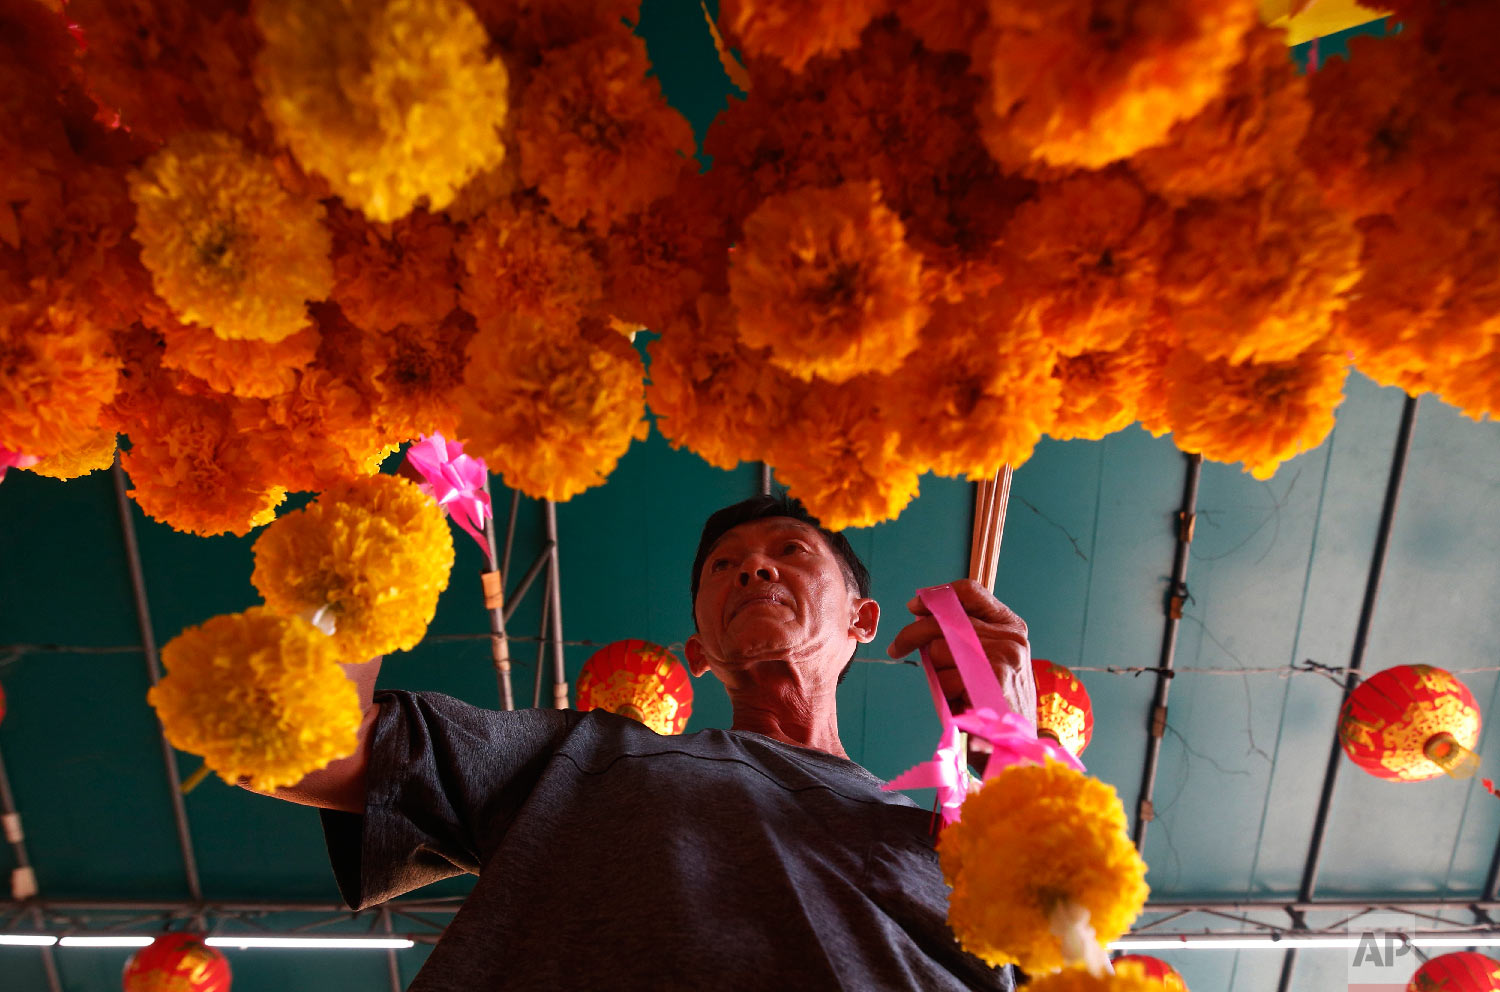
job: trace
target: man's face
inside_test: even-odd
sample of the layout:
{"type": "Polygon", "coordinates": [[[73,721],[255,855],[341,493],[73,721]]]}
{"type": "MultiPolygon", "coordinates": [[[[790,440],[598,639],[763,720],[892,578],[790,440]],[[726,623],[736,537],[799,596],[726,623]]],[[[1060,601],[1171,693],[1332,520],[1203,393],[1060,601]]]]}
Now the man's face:
{"type": "Polygon", "coordinates": [[[711,666],[732,670],[766,660],[802,661],[832,658],[837,670],[847,661],[855,642],[872,640],[879,611],[873,600],[861,598],[847,581],[839,560],[817,529],[792,518],[770,516],[735,527],[714,545],[704,563],[694,611],[698,629],[688,652],[697,673],[711,666]]]}

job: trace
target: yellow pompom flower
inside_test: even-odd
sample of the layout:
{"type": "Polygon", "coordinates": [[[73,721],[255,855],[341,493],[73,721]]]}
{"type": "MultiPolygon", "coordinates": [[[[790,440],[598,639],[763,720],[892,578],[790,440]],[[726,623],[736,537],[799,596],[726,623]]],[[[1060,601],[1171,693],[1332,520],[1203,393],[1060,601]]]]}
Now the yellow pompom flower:
{"type": "Polygon", "coordinates": [[[1144,864],[1130,840],[1123,808],[1114,789],[1105,783],[1050,760],[1045,766],[1013,766],[989,781],[964,803],[961,820],[942,831],[938,846],[944,876],[952,887],[948,922],[964,947],[992,965],[1015,963],[1030,974],[1043,974],[1064,965],[1061,941],[1051,928],[1058,912],[1070,906],[1087,911],[1089,924],[1101,946],[1125,932],[1144,906],[1148,893],[1144,864]]]}
{"type": "Polygon", "coordinates": [[[277,132],[303,167],[324,177],[335,193],[376,221],[391,221],[403,216],[425,199],[431,210],[442,210],[469,178],[502,162],[506,150],[501,132],[508,110],[508,74],[502,61],[487,54],[488,36],[473,10],[460,0],[353,0],[311,4],[293,0],[264,0],[253,5],[254,17],[266,41],[255,68],[265,110],[277,132]]]}
{"type": "Polygon", "coordinates": [[[1180,450],[1201,453],[1210,460],[1229,463],[1240,461],[1256,479],[1269,479],[1282,462],[1321,444],[1334,427],[1334,411],[1341,401],[1348,365],[1347,356],[1325,341],[1290,360],[1270,363],[1237,363],[1201,357],[1186,347],[1174,350],[1167,364],[1166,424],[1180,450]]]}
{"type": "Polygon", "coordinates": [[[29,469],[37,474],[61,480],[68,480],[80,477],[97,470],[109,468],[113,463],[117,448],[116,432],[110,428],[99,428],[83,443],[43,458],[29,469]]]}
{"type": "Polygon", "coordinates": [[[454,558],[452,535],[440,508],[412,482],[393,476],[377,475],[327,489],[311,504],[274,522],[255,542],[252,582],[274,612],[294,616],[326,609],[335,626],[332,639],[345,662],[361,662],[378,655],[414,647],[422,639],[434,615],[440,594],[447,585],[454,558]]]}
{"type": "Polygon", "coordinates": [[[135,237],[156,291],[183,322],[205,325],[221,338],[279,341],[310,325],[306,304],[326,297],[333,284],[329,235],[322,223],[324,208],[315,201],[283,190],[271,161],[248,150],[234,138],[220,133],[196,132],[177,137],[146,160],[130,178],[130,196],[136,207],[135,237]]]}
{"type": "Polygon", "coordinates": [[[805,380],[815,376],[837,383],[868,372],[887,373],[897,369],[916,346],[929,312],[922,295],[922,255],[907,244],[901,219],[884,204],[877,183],[850,183],[831,189],[803,189],[769,197],[744,221],[744,237],[733,253],[728,283],[742,341],[751,348],[769,347],[771,362],[805,380]]]}
{"type": "Polygon", "coordinates": [[[238,614],[223,615],[183,631],[163,648],[161,656],[167,674],[146,696],[160,718],[167,740],[178,749],[203,756],[205,763],[230,785],[247,776],[251,788],[266,791],[297,783],[307,774],[355,751],[362,714],[356,690],[339,665],[339,651],[332,640],[304,619],[280,616],[265,607],[254,607],[238,614]]]}
{"type": "Polygon", "coordinates": [[[1069,968],[1053,974],[1032,978],[1026,992],[1167,992],[1167,987],[1161,980],[1148,977],[1137,968],[1132,967],[1127,963],[1120,971],[1112,975],[1094,976],[1084,968],[1069,968]]]}
{"type": "Polygon", "coordinates": [[[561,502],[604,482],[634,439],[645,439],[643,368],[639,357],[625,338],[600,322],[587,321],[573,328],[552,328],[532,318],[517,317],[504,331],[478,333],[468,345],[463,388],[459,391],[460,435],[468,439],[468,451],[485,460],[511,486],[535,498],[561,502]]]}

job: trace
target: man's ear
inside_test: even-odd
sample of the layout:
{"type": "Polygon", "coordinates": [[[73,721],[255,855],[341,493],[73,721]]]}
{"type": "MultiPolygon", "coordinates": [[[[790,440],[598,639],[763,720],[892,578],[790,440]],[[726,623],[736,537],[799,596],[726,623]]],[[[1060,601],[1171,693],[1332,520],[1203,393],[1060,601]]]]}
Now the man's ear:
{"type": "Polygon", "coordinates": [[[685,643],[685,652],[688,662],[688,666],[693,676],[698,677],[703,675],[709,668],[707,656],[699,635],[695,634],[689,637],[685,643]]]}
{"type": "Polygon", "coordinates": [[[876,600],[868,598],[856,598],[854,602],[854,612],[850,627],[849,634],[859,643],[869,643],[874,640],[878,627],[880,608],[876,600]]]}

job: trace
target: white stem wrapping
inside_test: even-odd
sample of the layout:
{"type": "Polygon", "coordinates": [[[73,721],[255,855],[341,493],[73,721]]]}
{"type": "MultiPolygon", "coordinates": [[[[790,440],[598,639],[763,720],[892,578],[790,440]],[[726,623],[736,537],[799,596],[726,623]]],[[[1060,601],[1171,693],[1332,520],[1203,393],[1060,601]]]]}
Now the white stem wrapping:
{"type": "Polygon", "coordinates": [[[1065,963],[1071,964],[1081,964],[1096,978],[1114,973],[1106,950],[1100,943],[1090,921],[1090,916],[1086,909],[1069,900],[1059,904],[1049,916],[1049,929],[1059,939],[1065,963]]]}
{"type": "Polygon", "coordinates": [[[331,636],[336,632],[336,618],[329,604],[320,607],[304,611],[298,615],[316,627],[326,635],[331,636]]]}

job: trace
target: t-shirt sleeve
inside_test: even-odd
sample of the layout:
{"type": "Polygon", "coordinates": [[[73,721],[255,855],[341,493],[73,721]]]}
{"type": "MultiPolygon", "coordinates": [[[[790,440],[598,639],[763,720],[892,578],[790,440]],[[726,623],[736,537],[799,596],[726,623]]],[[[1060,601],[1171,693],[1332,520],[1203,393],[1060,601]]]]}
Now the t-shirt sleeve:
{"type": "Polygon", "coordinates": [[[381,692],[374,699],[381,710],[373,726],[364,815],[323,809],[322,822],[330,859],[343,899],[356,910],[377,904],[419,887],[463,873],[477,873],[488,852],[493,850],[534,786],[542,770],[579,716],[573,711],[530,709],[507,712],[484,710],[440,694],[381,692]]]}

